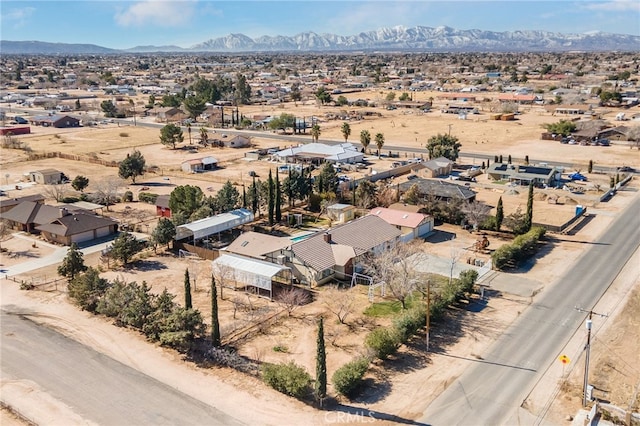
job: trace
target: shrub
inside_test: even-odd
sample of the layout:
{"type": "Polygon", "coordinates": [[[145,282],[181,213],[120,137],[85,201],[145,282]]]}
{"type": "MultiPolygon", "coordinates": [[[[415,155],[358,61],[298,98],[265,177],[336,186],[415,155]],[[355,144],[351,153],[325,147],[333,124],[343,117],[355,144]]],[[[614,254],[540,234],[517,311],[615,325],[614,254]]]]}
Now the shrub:
{"type": "Polygon", "coordinates": [[[375,329],[366,336],[365,341],[365,346],[372,350],[374,356],[380,359],[384,360],[390,355],[396,352],[401,342],[399,336],[391,330],[387,328],[380,327],[375,329]]]}
{"type": "Polygon", "coordinates": [[[233,350],[227,348],[211,347],[205,354],[205,359],[216,365],[232,368],[239,371],[250,374],[256,374],[258,370],[256,364],[248,360],[233,350]]]}
{"type": "Polygon", "coordinates": [[[309,386],[311,382],[311,376],[305,371],[303,367],[297,365],[292,361],[286,364],[264,364],[262,367],[263,381],[274,389],[284,394],[298,398],[302,398],[309,390],[309,386]]]}
{"type": "Polygon", "coordinates": [[[129,136],[129,134],[125,132],[121,132],[120,134],[119,132],[119,136],[124,138],[129,136]]]}
{"type": "Polygon", "coordinates": [[[69,197],[64,197],[62,200],[63,203],[70,204],[75,203],[79,201],[80,201],[80,199],[76,197],[67,196],[69,197]]]}
{"type": "Polygon", "coordinates": [[[133,200],[133,195],[132,191],[126,191],[123,196],[123,201],[128,202],[132,202],[133,200]]]}
{"type": "Polygon", "coordinates": [[[517,262],[526,259],[535,253],[538,241],[543,237],[546,231],[543,227],[534,227],[528,232],[515,238],[512,244],[500,246],[492,255],[492,262],[495,268],[499,270],[513,262],[517,262]]]}
{"type": "Polygon", "coordinates": [[[426,317],[424,307],[418,306],[407,311],[398,317],[394,319],[393,324],[394,331],[400,341],[403,343],[407,342],[426,322],[426,317]]]}
{"type": "Polygon", "coordinates": [[[138,200],[142,202],[145,202],[151,204],[155,204],[158,194],[156,194],[145,192],[140,192],[138,196],[138,200]]]}
{"type": "Polygon", "coordinates": [[[360,357],[344,365],[335,371],[332,377],[332,382],[337,392],[345,396],[351,396],[361,383],[362,379],[366,373],[370,362],[368,358],[364,357],[360,357]]]}

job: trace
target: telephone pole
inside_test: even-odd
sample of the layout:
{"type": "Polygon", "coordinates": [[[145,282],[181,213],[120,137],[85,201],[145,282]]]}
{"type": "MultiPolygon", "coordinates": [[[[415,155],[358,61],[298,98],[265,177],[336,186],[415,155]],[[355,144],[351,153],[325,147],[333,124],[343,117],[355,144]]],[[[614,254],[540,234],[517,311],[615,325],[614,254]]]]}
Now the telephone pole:
{"type": "Polygon", "coordinates": [[[588,317],[585,322],[585,324],[587,331],[587,341],[584,349],[586,354],[585,361],[585,367],[583,389],[583,407],[586,407],[588,403],[588,379],[589,371],[590,351],[591,339],[592,319],[593,315],[597,315],[601,317],[608,317],[608,315],[604,314],[597,313],[592,310],[587,310],[577,307],[574,308],[580,312],[589,313],[588,317]]]}
{"type": "Polygon", "coordinates": [[[427,298],[426,319],[426,351],[429,352],[430,334],[430,280],[427,280],[427,298]]]}

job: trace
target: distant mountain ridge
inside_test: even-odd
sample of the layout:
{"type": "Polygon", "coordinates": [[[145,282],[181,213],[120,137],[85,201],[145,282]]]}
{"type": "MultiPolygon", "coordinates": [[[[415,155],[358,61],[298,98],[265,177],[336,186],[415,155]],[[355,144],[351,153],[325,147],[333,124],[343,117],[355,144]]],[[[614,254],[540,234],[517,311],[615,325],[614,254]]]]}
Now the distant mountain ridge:
{"type": "Polygon", "coordinates": [[[293,36],[263,36],[253,39],[241,33],[232,34],[208,40],[188,48],[183,48],[176,46],[139,46],[128,49],[121,50],[86,44],[49,43],[32,41],[0,41],[0,51],[5,54],[23,54],[38,53],[43,54],[118,53],[187,52],[217,52],[224,53],[247,52],[377,51],[479,52],[556,51],[640,51],[640,36],[594,32],[577,34],[532,30],[498,32],[474,29],[468,30],[459,30],[444,26],[434,28],[422,26],[411,27],[395,26],[346,36],[308,32],[300,33],[293,36]]]}

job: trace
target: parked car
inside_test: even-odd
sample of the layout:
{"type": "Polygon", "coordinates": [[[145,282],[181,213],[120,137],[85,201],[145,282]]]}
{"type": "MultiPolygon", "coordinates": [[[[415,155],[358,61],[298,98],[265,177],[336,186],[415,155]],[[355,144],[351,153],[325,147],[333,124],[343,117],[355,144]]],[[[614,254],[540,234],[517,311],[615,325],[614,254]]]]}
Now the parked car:
{"type": "Polygon", "coordinates": [[[20,116],[16,116],[14,119],[14,121],[18,124],[28,124],[28,121],[22,117],[20,116]]]}
{"type": "Polygon", "coordinates": [[[587,177],[578,172],[574,172],[574,173],[568,175],[568,178],[573,181],[587,181],[587,177]]]}
{"type": "Polygon", "coordinates": [[[619,172],[633,172],[636,170],[628,166],[620,166],[622,167],[618,167],[617,170],[619,172]]]}

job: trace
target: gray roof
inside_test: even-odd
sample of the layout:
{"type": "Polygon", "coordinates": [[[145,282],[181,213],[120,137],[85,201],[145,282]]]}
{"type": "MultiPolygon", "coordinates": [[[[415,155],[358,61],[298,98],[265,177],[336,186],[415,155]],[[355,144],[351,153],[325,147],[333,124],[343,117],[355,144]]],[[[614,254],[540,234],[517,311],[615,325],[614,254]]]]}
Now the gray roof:
{"type": "Polygon", "coordinates": [[[187,224],[181,225],[176,228],[176,240],[188,238],[200,239],[217,233],[222,232],[253,221],[255,215],[250,211],[246,209],[237,209],[229,212],[220,214],[207,218],[195,221],[187,224]]]}
{"type": "Polygon", "coordinates": [[[435,179],[416,179],[401,183],[400,182],[399,187],[401,193],[405,192],[415,184],[422,194],[429,194],[437,197],[446,199],[455,198],[465,200],[473,199],[476,195],[476,193],[468,188],[467,187],[435,179]]]}
{"type": "Polygon", "coordinates": [[[11,206],[15,206],[25,201],[42,202],[46,199],[43,195],[39,194],[33,194],[35,195],[30,195],[22,197],[5,199],[0,200],[0,208],[3,208],[11,206]]]}
{"type": "Polygon", "coordinates": [[[273,277],[284,271],[291,270],[288,267],[274,263],[258,260],[238,255],[230,254],[224,254],[212,262],[212,269],[215,271],[225,267],[233,269],[233,275],[235,280],[242,283],[271,291],[271,282],[273,277]]]}
{"type": "Polygon", "coordinates": [[[65,209],[42,204],[31,201],[24,201],[9,210],[0,214],[0,218],[10,220],[17,223],[26,224],[31,224],[40,225],[49,223],[62,215],[66,214],[65,209]]]}
{"type": "Polygon", "coordinates": [[[326,231],[321,231],[306,239],[292,244],[291,249],[295,256],[319,271],[330,268],[336,265],[344,265],[352,258],[368,252],[384,243],[394,241],[402,234],[395,226],[389,224],[377,216],[369,215],[357,219],[326,231]],[[331,236],[330,242],[325,241],[325,233],[331,236]]]}

